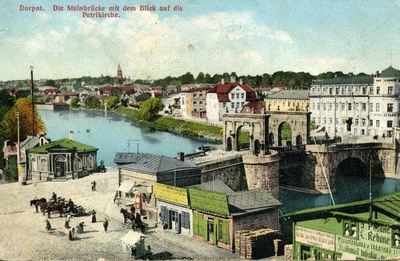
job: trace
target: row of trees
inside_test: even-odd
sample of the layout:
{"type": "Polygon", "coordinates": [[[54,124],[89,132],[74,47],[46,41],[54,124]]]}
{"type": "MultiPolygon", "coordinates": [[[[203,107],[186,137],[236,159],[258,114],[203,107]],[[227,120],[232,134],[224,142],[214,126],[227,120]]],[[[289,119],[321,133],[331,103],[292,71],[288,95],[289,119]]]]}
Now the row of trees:
{"type": "MultiPolygon", "coordinates": [[[[34,108],[34,118],[32,114],[32,102],[30,98],[21,98],[15,101],[13,97],[9,95],[6,90],[0,90],[0,143],[2,148],[6,141],[13,143],[18,141],[18,124],[19,126],[19,137],[20,141],[25,140],[30,135],[45,132],[45,126],[35,107],[34,108]]],[[[9,173],[11,174],[10,181],[16,181],[18,178],[15,164],[11,164],[10,162],[16,162],[16,158],[15,156],[9,160],[10,166],[9,173]]],[[[0,169],[5,169],[4,152],[0,149],[0,156],[2,160],[0,160],[0,169]]]]}

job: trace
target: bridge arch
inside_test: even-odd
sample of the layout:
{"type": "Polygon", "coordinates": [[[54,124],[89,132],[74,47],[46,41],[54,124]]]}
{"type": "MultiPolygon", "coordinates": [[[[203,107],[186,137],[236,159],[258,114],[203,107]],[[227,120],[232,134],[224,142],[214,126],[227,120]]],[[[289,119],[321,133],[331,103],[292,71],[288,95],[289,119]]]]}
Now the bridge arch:
{"type": "Polygon", "coordinates": [[[263,155],[269,154],[268,133],[268,121],[269,115],[261,114],[226,114],[223,118],[223,132],[224,150],[227,151],[229,150],[238,151],[240,150],[239,136],[241,131],[245,130],[249,132],[249,150],[252,155],[264,154],[263,155]]]}

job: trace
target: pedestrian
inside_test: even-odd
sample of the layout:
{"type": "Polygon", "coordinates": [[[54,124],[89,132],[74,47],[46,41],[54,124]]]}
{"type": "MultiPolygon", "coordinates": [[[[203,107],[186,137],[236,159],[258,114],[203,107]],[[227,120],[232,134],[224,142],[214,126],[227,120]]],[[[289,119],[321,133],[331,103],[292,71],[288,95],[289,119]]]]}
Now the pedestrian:
{"type": "Polygon", "coordinates": [[[108,226],[108,221],[106,217],[103,223],[104,231],[107,232],[108,226]]]}
{"type": "Polygon", "coordinates": [[[70,238],[68,239],[72,241],[74,238],[75,233],[75,229],[73,226],[69,231],[68,237],[70,238]]]}
{"type": "Polygon", "coordinates": [[[84,232],[84,222],[83,221],[79,223],[77,227],[77,231],[76,229],[77,233],[79,233],[80,234],[84,232]]]}
{"type": "Polygon", "coordinates": [[[96,184],[97,184],[95,180],[91,183],[92,185],[92,191],[95,191],[96,189],[96,184]]]}
{"type": "Polygon", "coordinates": [[[48,219],[46,217],[45,221],[46,223],[46,227],[45,227],[47,231],[51,230],[51,225],[48,219]]]}
{"type": "Polygon", "coordinates": [[[91,213],[92,217],[92,223],[96,223],[96,212],[94,208],[91,213]]]}
{"type": "Polygon", "coordinates": [[[65,228],[69,229],[70,228],[70,224],[69,226],[70,222],[71,216],[70,214],[67,214],[65,222],[65,228]]]}

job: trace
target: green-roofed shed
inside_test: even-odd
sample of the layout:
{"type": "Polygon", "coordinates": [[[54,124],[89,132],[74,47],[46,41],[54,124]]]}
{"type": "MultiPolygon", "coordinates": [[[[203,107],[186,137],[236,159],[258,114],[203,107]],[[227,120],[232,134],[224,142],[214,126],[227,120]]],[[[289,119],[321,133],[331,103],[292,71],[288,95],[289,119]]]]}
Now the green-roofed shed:
{"type": "Polygon", "coordinates": [[[44,145],[39,147],[32,148],[27,151],[28,155],[28,176],[33,181],[46,181],[78,178],[89,174],[97,170],[97,153],[98,149],[92,146],[81,143],[70,139],[64,138],[44,145]]]}
{"type": "Polygon", "coordinates": [[[311,258],[320,259],[331,259],[335,260],[342,259],[348,260],[359,259],[367,259],[371,260],[386,259],[397,259],[400,254],[400,193],[395,193],[377,198],[336,205],[303,210],[287,214],[285,217],[293,222],[293,260],[303,260],[311,258]]]}

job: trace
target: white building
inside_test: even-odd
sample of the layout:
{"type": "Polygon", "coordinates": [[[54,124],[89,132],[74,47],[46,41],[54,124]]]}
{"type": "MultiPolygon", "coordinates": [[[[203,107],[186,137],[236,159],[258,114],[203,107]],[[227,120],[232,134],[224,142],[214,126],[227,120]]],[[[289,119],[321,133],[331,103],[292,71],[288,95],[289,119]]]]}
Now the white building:
{"type": "Polygon", "coordinates": [[[393,127],[399,126],[399,115],[400,72],[391,66],[380,73],[379,72],[374,76],[354,76],[350,74],[344,77],[337,77],[329,79],[318,80],[314,80],[310,88],[310,102],[311,120],[315,122],[319,130],[325,131],[330,137],[339,136],[368,136],[391,137],[393,134],[393,127]]]}
{"type": "Polygon", "coordinates": [[[250,87],[248,85],[241,82],[235,82],[233,78],[231,83],[224,83],[224,81],[215,85],[207,94],[206,101],[207,122],[214,123],[218,124],[222,122],[222,118],[224,114],[231,113],[240,113],[243,108],[248,102],[258,100],[255,91],[250,87]]]}

